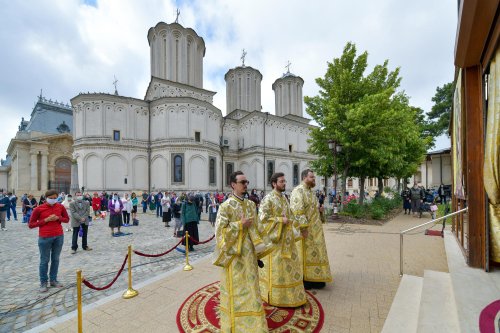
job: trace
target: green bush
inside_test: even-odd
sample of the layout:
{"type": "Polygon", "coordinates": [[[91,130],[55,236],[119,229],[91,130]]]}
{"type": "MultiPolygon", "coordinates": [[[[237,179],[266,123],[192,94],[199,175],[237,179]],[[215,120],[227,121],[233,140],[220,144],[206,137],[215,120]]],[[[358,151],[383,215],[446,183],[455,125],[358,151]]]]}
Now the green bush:
{"type": "Polygon", "coordinates": [[[345,205],[341,214],[344,215],[352,216],[356,218],[360,218],[364,216],[365,212],[365,210],[363,206],[359,204],[354,200],[352,200],[346,205],[345,205]]]}
{"type": "Polygon", "coordinates": [[[357,201],[353,200],[344,205],[342,210],[340,213],[341,215],[350,216],[357,218],[370,218],[378,220],[385,218],[390,212],[396,208],[400,207],[402,204],[402,200],[399,195],[394,193],[393,198],[382,197],[378,197],[374,199],[369,203],[365,203],[364,205],[360,205],[357,201]]]}
{"type": "Polygon", "coordinates": [[[373,206],[371,207],[370,208],[370,215],[372,219],[378,220],[383,219],[386,213],[382,207],[378,206],[373,206]]]}

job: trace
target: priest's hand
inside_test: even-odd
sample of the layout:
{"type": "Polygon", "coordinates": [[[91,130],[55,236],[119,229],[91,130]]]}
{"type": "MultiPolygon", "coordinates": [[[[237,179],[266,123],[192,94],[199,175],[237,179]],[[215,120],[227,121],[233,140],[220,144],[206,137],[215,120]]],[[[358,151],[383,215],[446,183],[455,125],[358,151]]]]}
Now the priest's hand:
{"type": "Polygon", "coordinates": [[[302,228],[301,233],[304,239],[308,237],[308,229],[306,228],[304,229],[303,230],[302,228]]]}
{"type": "Polygon", "coordinates": [[[286,216],[284,212],[282,215],[282,220],[283,218],[282,222],[284,225],[288,225],[286,224],[290,223],[290,221],[286,216]]]}
{"type": "Polygon", "coordinates": [[[245,217],[243,213],[242,212],[241,219],[242,225],[244,228],[248,228],[252,224],[252,220],[248,218],[245,217]]]}

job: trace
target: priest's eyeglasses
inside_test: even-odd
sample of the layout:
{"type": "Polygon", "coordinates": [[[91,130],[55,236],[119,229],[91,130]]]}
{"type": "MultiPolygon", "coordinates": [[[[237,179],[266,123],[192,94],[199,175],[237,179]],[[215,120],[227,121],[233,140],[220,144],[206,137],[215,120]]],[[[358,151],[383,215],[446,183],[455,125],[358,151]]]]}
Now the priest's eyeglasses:
{"type": "Polygon", "coordinates": [[[248,185],[250,182],[247,180],[241,180],[243,181],[238,181],[235,183],[239,183],[243,185],[248,185]]]}

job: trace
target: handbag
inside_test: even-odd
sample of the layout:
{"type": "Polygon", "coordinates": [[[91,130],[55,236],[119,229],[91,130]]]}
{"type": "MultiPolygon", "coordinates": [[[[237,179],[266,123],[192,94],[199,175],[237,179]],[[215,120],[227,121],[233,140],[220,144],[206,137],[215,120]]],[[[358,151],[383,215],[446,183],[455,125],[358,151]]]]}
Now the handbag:
{"type": "Polygon", "coordinates": [[[80,237],[83,237],[83,229],[81,225],[79,228],[78,236],[80,237]]]}
{"type": "Polygon", "coordinates": [[[181,238],[183,237],[185,233],[184,232],[183,230],[178,230],[176,236],[176,237],[181,238]]]}

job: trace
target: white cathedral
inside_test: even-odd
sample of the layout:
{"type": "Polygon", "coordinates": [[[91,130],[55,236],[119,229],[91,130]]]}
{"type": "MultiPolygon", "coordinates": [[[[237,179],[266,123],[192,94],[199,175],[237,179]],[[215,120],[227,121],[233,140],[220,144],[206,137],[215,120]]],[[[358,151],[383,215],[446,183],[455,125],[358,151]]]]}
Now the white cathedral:
{"type": "MultiPolygon", "coordinates": [[[[174,23],[168,24],[161,22],[147,32],[150,47],[151,79],[144,100],[105,93],[80,94],[71,100],[71,106],[46,99],[40,94],[28,121],[22,120],[16,135],[11,141],[7,150],[7,160],[0,160],[0,188],[20,194],[29,192],[38,197],[49,188],[71,193],[82,188],[86,191],[144,191],[171,190],[230,191],[228,177],[233,171],[242,170],[250,181],[249,189],[271,191],[269,178],[275,171],[285,172],[288,191],[300,183],[300,174],[315,158],[308,150],[309,133],[312,126],[303,115],[303,79],[288,72],[274,82],[272,88],[275,93],[275,114],[261,111],[261,88],[262,74],[256,69],[244,65],[231,69],[225,74],[226,88],[226,117],[213,104],[214,92],[203,89],[203,58],[205,54],[204,40],[193,30],[174,23]]],[[[317,188],[331,188],[333,182],[317,176],[317,188]]],[[[358,191],[358,179],[346,179],[349,193],[358,191]]],[[[372,179],[365,183],[365,191],[376,191],[376,182],[372,179]]],[[[384,180],[384,186],[394,186],[395,180],[384,180]]]]}
{"type": "Polygon", "coordinates": [[[261,111],[261,88],[262,74],[256,69],[243,64],[225,73],[227,113],[224,117],[220,110],[213,105],[214,92],[203,89],[203,59],[206,50],[204,40],[193,30],[176,23],[168,24],[161,22],[148,31],[147,38],[150,46],[151,78],[144,100],[134,98],[102,93],[79,94],[71,100],[73,112],[73,159],[77,167],[73,168],[72,188],[83,187],[88,191],[176,190],[229,191],[228,175],[239,169],[244,172],[250,182],[249,189],[270,190],[269,177],[276,171],[284,172],[290,188],[300,183],[300,173],[316,157],[308,152],[309,120],[303,117],[303,79],[288,72],[274,82],[272,88],[275,93],[275,115],[261,111]]]}

